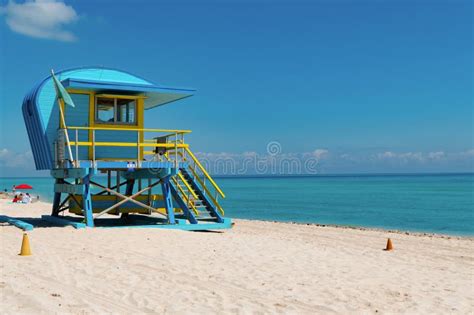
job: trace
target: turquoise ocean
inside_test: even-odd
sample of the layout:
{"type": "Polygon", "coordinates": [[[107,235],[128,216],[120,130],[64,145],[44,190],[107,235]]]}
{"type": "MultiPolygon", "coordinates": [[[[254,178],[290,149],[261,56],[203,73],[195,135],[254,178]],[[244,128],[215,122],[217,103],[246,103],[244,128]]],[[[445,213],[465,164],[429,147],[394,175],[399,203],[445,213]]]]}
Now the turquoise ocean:
{"type": "MultiPolygon", "coordinates": [[[[298,177],[217,177],[216,180],[226,194],[226,198],[221,201],[228,217],[237,218],[306,223],[313,223],[382,228],[407,231],[430,232],[455,235],[467,235],[474,236],[474,174],[450,174],[436,175],[345,175],[298,177]]],[[[51,201],[53,180],[49,178],[0,178],[0,189],[10,189],[14,184],[27,183],[34,187],[33,194],[39,195],[42,200],[51,201]]]]}

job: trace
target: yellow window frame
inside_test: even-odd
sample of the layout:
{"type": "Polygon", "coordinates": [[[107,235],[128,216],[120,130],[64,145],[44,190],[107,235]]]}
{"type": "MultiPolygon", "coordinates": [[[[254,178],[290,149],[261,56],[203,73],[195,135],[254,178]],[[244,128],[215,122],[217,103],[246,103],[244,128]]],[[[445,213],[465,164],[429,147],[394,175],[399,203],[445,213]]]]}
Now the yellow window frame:
{"type": "MultiPolygon", "coordinates": [[[[74,89],[66,89],[71,94],[85,94],[89,95],[89,127],[106,126],[112,126],[116,128],[127,130],[128,129],[144,129],[144,101],[146,97],[142,95],[130,96],[132,95],[110,94],[100,94],[93,91],[74,89]],[[136,99],[136,124],[114,124],[100,123],[96,124],[95,120],[96,104],[96,97],[122,98],[123,99],[136,99]]],[[[88,146],[88,156],[91,161],[92,159],[93,151],[92,146],[88,146]]],[[[144,132],[139,130],[139,142],[144,143],[144,132]]],[[[140,146],[139,151],[139,160],[143,160],[144,152],[143,154],[144,148],[140,146]]],[[[93,130],[88,130],[88,141],[92,143],[93,130]]],[[[60,104],[65,114],[65,107],[63,102],[61,100],[60,104]]],[[[106,158],[105,160],[124,160],[119,158],[106,158]]],[[[62,122],[60,122],[61,126],[62,122]]]]}

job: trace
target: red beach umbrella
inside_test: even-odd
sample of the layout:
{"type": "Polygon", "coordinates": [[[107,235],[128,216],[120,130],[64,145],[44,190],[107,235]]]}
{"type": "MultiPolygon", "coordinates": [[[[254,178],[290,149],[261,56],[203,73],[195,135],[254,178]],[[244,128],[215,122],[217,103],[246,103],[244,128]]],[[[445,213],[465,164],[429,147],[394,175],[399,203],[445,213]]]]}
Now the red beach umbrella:
{"type": "Polygon", "coordinates": [[[27,184],[22,184],[15,186],[15,189],[20,190],[34,189],[33,188],[33,187],[27,184]]]}

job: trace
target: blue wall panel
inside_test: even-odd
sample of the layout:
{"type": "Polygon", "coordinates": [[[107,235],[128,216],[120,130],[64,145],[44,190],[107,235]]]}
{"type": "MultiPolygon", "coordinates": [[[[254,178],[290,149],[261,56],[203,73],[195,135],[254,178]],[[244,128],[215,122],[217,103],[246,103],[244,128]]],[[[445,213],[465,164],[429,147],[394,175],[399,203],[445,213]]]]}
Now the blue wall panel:
{"type": "MultiPolygon", "coordinates": [[[[66,126],[85,127],[89,127],[89,106],[90,96],[86,94],[70,94],[76,107],[66,106],[65,111],[66,126]]],[[[88,147],[84,146],[79,146],[79,160],[88,160],[88,147]]],[[[89,141],[89,136],[88,130],[78,130],[78,141],[89,141]]],[[[76,141],[76,130],[69,130],[70,141],[76,141]]],[[[75,158],[75,152],[76,148],[74,146],[72,150],[75,158]]]]}
{"type": "MultiPolygon", "coordinates": [[[[130,159],[130,160],[137,159],[137,147],[103,147],[96,147],[96,159],[111,159],[115,158],[130,159]]],[[[117,131],[97,130],[95,138],[97,142],[129,142],[136,143],[138,138],[137,131],[117,131]]]]}

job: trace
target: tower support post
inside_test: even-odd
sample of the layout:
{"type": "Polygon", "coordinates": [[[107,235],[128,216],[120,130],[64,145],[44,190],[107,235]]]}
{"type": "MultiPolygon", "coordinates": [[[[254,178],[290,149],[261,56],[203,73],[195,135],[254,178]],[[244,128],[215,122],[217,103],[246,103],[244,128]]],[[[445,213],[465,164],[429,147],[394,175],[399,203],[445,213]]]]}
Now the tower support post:
{"type": "Polygon", "coordinates": [[[83,205],[84,215],[87,227],[94,227],[93,214],[92,204],[91,200],[90,179],[91,176],[90,169],[87,169],[87,173],[83,178],[84,191],[83,198],[83,205]]]}
{"type": "Polygon", "coordinates": [[[166,212],[168,217],[168,220],[169,224],[174,224],[176,223],[173,204],[171,191],[170,186],[169,177],[166,177],[162,179],[161,187],[162,187],[163,198],[166,212]]]}
{"type": "MultiPolygon", "coordinates": [[[[53,216],[58,216],[59,214],[59,210],[61,199],[61,192],[59,192],[55,191],[53,200],[52,215],[53,216]]],[[[60,184],[64,183],[64,180],[62,179],[56,179],[55,182],[56,184],[60,184]]]]}

